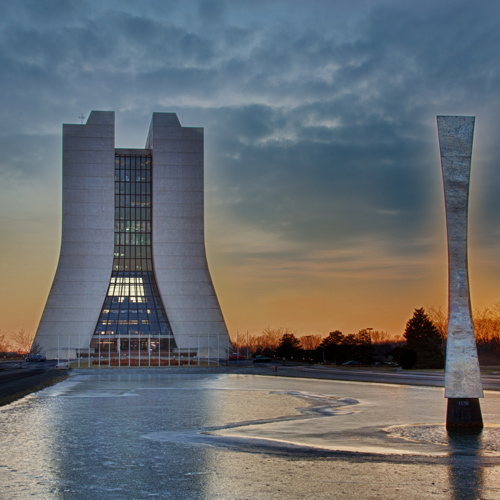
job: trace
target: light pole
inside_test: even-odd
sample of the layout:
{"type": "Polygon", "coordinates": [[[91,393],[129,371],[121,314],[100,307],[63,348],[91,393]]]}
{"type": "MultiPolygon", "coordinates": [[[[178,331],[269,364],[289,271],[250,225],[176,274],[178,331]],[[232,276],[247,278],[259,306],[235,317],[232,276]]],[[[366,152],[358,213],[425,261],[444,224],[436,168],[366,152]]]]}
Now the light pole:
{"type": "Polygon", "coordinates": [[[372,360],[372,346],[371,333],[373,329],[374,328],[370,327],[365,329],[368,333],[369,337],[368,347],[369,351],[368,355],[369,363],[371,366],[372,360]]]}

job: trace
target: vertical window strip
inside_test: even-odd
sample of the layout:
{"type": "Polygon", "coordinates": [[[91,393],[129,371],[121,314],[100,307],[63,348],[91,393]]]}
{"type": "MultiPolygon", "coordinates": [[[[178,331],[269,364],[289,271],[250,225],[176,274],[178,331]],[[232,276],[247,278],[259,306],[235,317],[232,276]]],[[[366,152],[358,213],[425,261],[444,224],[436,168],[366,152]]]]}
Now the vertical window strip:
{"type": "MultiPolygon", "coordinates": [[[[117,334],[125,336],[136,335],[171,335],[171,330],[160,297],[153,270],[151,247],[151,158],[146,156],[120,156],[115,157],[115,244],[113,270],[108,291],[95,334],[100,330],[110,334],[117,334]]],[[[175,347],[175,341],[171,338],[171,347],[175,347]]]]}

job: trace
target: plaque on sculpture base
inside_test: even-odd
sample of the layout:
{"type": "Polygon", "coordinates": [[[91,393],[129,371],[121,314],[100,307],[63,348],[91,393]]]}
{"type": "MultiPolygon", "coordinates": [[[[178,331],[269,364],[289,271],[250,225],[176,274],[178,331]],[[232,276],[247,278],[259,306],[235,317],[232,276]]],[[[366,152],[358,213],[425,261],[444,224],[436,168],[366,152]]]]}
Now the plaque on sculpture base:
{"type": "Polygon", "coordinates": [[[446,429],[453,432],[479,432],[484,428],[479,398],[448,398],[446,429]]]}

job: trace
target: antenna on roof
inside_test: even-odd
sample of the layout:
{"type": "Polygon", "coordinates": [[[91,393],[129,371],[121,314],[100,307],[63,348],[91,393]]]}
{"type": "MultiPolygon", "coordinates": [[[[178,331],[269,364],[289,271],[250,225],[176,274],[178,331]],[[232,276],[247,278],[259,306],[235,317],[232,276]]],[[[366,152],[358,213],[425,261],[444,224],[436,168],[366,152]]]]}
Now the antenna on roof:
{"type": "Polygon", "coordinates": [[[83,114],[84,113],[80,113],[79,117],[77,117],[81,120],[81,124],[83,124],[85,117],[83,114]]]}

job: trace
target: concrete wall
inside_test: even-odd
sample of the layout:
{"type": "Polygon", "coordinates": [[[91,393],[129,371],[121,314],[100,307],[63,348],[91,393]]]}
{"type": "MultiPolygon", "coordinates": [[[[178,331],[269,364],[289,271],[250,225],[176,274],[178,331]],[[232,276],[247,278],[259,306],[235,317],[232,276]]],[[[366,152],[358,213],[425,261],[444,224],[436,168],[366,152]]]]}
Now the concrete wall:
{"type": "Polygon", "coordinates": [[[174,113],[154,113],[152,119],[146,148],[153,150],[153,256],[158,286],[178,346],[182,349],[200,347],[200,355],[205,356],[209,347],[211,356],[221,355],[230,345],[228,333],[217,297],[212,283],[205,252],[204,227],[204,138],[203,129],[182,127],[174,113]]]}
{"type": "Polygon", "coordinates": [[[36,340],[50,358],[57,356],[58,338],[65,357],[68,344],[73,348],[88,348],[105,298],[112,270],[114,243],[114,112],[93,111],[84,125],[63,125],[63,206],[61,250],[57,270],[36,335],[36,340]]]}

